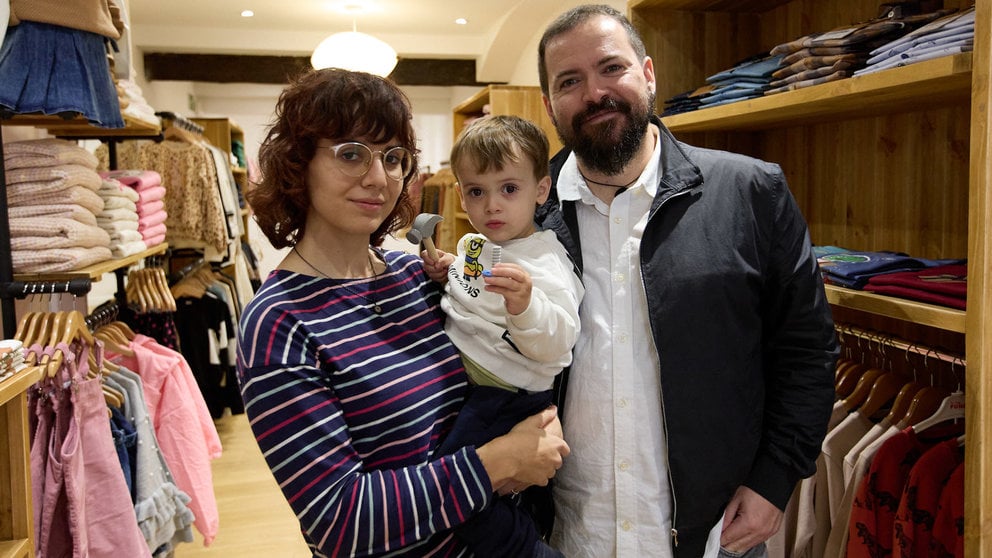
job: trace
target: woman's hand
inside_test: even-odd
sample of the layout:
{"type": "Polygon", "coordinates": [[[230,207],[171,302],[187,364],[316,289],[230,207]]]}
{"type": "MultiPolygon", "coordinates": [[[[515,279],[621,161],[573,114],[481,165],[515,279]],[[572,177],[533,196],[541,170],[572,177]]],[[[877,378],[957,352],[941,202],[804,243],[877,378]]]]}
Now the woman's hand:
{"type": "Polygon", "coordinates": [[[561,436],[561,426],[557,416],[557,409],[553,406],[518,423],[508,434],[496,438],[476,450],[489,476],[494,490],[503,493],[518,491],[533,485],[545,486],[561,466],[564,458],[570,454],[570,448],[561,436]]]}
{"type": "Polygon", "coordinates": [[[437,254],[438,258],[436,260],[432,258],[427,250],[423,250],[421,254],[424,264],[425,271],[432,281],[444,284],[447,280],[447,274],[449,266],[454,262],[455,258],[452,254],[437,250],[437,254]]]}

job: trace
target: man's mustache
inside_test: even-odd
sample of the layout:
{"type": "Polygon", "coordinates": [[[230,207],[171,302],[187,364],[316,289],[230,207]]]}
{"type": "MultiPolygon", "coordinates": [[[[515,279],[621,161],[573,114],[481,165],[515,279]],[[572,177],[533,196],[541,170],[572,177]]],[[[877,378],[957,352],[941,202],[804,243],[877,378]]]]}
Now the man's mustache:
{"type": "Polygon", "coordinates": [[[589,103],[584,111],[576,115],[573,119],[573,128],[578,129],[582,123],[601,112],[608,111],[615,111],[630,115],[632,108],[630,103],[610,97],[604,96],[598,103],[589,103]]]}

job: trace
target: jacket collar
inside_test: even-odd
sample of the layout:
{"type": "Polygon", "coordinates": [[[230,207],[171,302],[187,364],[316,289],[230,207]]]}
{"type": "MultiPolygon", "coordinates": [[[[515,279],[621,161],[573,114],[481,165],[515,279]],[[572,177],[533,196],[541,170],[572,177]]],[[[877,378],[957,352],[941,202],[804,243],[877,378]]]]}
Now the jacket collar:
{"type": "MultiPolygon", "coordinates": [[[[700,169],[690,160],[684,149],[686,145],[678,141],[656,115],[652,115],[651,122],[658,127],[661,153],[659,191],[664,197],[702,184],[703,180],[700,169]]],[[[565,162],[571,154],[571,150],[563,147],[551,160],[550,171],[553,183],[557,184],[559,174],[565,162]]],[[[557,193],[554,189],[548,201],[554,200],[556,207],[560,202],[557,193]]]]}
{"type": "Polygon", "coordinates": [[[691,161],[685,151],[686,145],[677,140],[657,116],[652,116],[651,121],[659,128],[661,149],[661,168],[660,172],[659,197],[664,197],[702,184],[703,180],[700,169],[691,161]]]}

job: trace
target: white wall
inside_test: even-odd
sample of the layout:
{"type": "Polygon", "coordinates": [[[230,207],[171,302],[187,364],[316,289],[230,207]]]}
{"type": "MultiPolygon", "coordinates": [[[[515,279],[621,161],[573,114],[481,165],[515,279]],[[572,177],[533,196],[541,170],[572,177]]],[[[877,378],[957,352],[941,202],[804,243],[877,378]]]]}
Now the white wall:
{"type": "MultiPolygon", "coordinates": [[[[136,67],[135,80],[143,90],[147,101],[158,110],[168,110],[187,116],[220,116],[230,118],[244,130],[246,157],[256,161],[259,146],[264,137],[273,116],[273,111],[281,86],[255,84],[224,84],[158,81],[149,83],[144,80],[141,55],[132,58],[136,67]]],[[[402,88],[411,100],[421,156],[421,168],[433,172],[447,163],[453,137],[452,108],[477,93],[478,87],[440,87],[406,86],[402,88]]],[[[515,85],[539,85],[536,63],[537,45],[544,28],[564,8],[556,2],[542,0],[541,4],[530,4],[531,14],[540,13],[545,22],[535,27],[532,21],[526,26],[536,30],[526,43],[514,37],[499,37],[503,44],[512,44],[516,61],[508,84],[515,85]]],[[[274,250],[256,227],[251,227],[249,232],[255,251],[260,256],[259,269],[263,277],[280,262],[285,252],[274,250]]],[[[607,3],[622,11],[626,11],[625,0],[612,0],[607,3]]],[[[493,65],[493,57],[499,58],[501,53],[487,52],[488,61],[480,62],[485,66],[493,65]]],[[[528,18],[527,12],[522,11],[515,17],[528,18]]],[[[525,26],[515,24],[510,26],[519,29],[525,26]]],[[[480,79],[490,79],[483,75],[480,79]]]]}

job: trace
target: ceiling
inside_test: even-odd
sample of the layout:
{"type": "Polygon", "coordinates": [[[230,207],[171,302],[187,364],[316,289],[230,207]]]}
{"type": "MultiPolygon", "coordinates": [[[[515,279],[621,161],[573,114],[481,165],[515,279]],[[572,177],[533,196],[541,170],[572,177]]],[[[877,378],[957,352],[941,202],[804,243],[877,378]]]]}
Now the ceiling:
{"type": "MultiPolygon", "coordinates": [[[[487,82],[507,81],[521,57],[534,58],[533,39],[556,14],[583,2],[567,0],[162,0],[129,0],[129,13],[135,49],[141,53],[171,53],[288,56],[307,56],[324,37],[334,32],[356,30],[371,34],[388,43],[397,51],[401,59],[451,59],[474,60],[478,79],[487,82]],[[253,10],[255,17],[245,18],[240,15],[244,9],[253,10]],[[453,21],[459,17],[467,19],[468,24],[458,25],[453,21]]],[[[622,9],[625,2],[609,2],[622,9]]]]}

